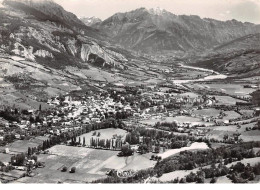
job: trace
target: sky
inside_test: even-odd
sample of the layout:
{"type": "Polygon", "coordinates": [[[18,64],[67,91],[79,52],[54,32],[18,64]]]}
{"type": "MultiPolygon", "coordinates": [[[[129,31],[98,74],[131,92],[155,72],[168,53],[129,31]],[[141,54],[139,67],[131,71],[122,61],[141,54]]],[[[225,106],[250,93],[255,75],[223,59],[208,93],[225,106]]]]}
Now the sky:
{"type": "Polygon", "coordinates": [[[118,12],[125,12],[133,10],[142,7],[149,9],[159,7],[164,9],[177,15],[197,15],[203,18],[211,18],[219,20],[228,20],[235,19],[244,22],[250,22],[260,24],[260,0],[53,0],[57,3],[63,6],[66,10],[74,13],[79,17],[90,17],[95,16],[103,20],[109,17],[118,12]]]}

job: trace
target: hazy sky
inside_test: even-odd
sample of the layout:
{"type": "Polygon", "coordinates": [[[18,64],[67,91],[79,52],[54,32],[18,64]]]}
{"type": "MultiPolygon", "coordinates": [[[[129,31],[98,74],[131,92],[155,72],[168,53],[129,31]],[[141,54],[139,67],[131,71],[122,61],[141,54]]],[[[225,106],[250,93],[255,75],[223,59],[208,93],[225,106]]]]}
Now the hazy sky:
{"type": "Polygon", "coordinates": [[[160,7],[165,9],[175,14],[179,15],[183,14],[190,15],[198,15],[203,18],[205,17],[212,18],[220,20],[229,20],[233,18],[242,21],[246,21],[260,24],[260,0],[53,0],[63,6],[67,10],[75,14],[80,17],[84,16],[87,17],[95,16],[100,18],[103,20],[107,18],[115,13],[120,12],[124,12],[136,9],[141,7],[152,8],[160,7]]]}

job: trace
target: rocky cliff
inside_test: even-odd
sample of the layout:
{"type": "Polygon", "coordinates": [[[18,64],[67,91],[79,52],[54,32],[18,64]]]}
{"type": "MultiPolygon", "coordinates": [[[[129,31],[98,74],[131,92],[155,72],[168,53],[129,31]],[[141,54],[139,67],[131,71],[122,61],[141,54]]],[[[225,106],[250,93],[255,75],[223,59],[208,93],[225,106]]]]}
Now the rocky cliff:
{"type": "Polygon", "coordinates": [[[47,0],[29,1],[21,1],[5,0],[2,4],[6,6],[0,10],[1,17],[0,20],[0,40],[2,49],[7,53],[18,55],[32,61],[36,61],[45,65],[63,68],[65,66],[72,65],[80,67],[89,64],[91,64],[102,67],[113,67],[124,68],[121,64],[128,61],[124,56],[116,52],[107,49],[103,42],[93,37],[92,32],[88,33],[88,28],[74,15],[65,11],[64,9],[52,1],[47,0]],[[39,19],[39,15],[41,15],[44,14],[46,19],[39,19]],[[79,31],[76,30],[72,27],[78,27],[79,31]],[[65,25],[61,23],[67,23],[65,25]]]}

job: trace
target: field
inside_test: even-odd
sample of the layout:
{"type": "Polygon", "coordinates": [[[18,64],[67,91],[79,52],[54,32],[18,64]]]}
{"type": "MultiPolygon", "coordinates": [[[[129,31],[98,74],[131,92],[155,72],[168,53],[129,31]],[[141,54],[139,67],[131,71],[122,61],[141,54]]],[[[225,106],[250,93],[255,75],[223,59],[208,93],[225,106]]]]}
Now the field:
{"type": "Polygon", "coordinates": [[[122,136],[122,140],[124,140],[126,136],[127,132],[124,130],[120,129],[108,128],[109,129],[104,129],[96,130],[96,133],[100,133],[101,134],[100,137],[94,136],[93,136],[93,132],[91,132],[84,134],[78,137],[77,138],[77,142],[79,138],[79,137],[81,138],[81,142],[83,142],[83,138],[85,137],[85,141],[86,145],[90,145],[90,141],[92,137],[94,138],[105,139],[105,140],[108,139],[112,139],[113,135],[122,136]]]}
{"type": "Polygon", "coordinates": [[[173,172],[167,173],[162,175],[159,179],[161,182],[167,182],[175,179],[178,178],[180,179],[183,178],[188,175],[192,172],[196,172],[200,169],[197,168],[193,170],[178,170],[173,172]]]}
{"type": "Polygon", "coordinates": [[[220,112],[221,111],[213,108],[209,108],[209,109],[196,110],[195,109],[194,114],[205,116],[211,117],[211,116],[215,117],[213,116],[218,116],[220,112]]]}
{"type": "Polygon", "coordinates": [[[72,182],[77,182],[81,183],[86,182],[90,182],[94,180],[106,177],[106,171],[112,169],[126,170],[130,169],[139,170],[149,168],[154,166],[156,162],[150,160],[151,154],[142,155],[136,154],[130,157],[118,157],[117,155],[118,151],[114,151],[93,149],[86,148],[80,147],[74,147],[62,145],[57,145],[49,149],[50,154],[42,154],[38,156],[38,160],[46,163],[46,167],[42,168],[38,168],[36,171],[37,175],[28,179],[27,177],[17,180],[17,182],[22,183],[50,183],[65,182],[63,183],[72,182]],[[61,169],[65,166],[69,169],[72,167],[76,167],[76,173],[72,174],[68,172],[61,172],[61,169]]]}
{"type": "Polygon", "coordinates": [[[213,123],[205,122],[204,122],[199,118],[192,117],[186,116],[178,116],[174,117],[166,117],[161,119],[157,119],[153,118],[154,119],[149,119],[138,121],[141,123],[147,125],[154,126],[157,122],[161,122],[161,123],[165,122],[170,123],[174,122],[181,123],[189,123],[193,125],[198,125],[203,124],[207,126],[213,125],[213,123]]]}
{"type": "Polygon", "coordinates": [[[230,179],[225,176],[220,176],[222,177],[219,177],[215,180],[217,180],[216,183],[219,184],[231,184],[232,182],[230,179]]]}
{"type": "Polygon", "coordinates": [[[178,123],[190,123],[192,125],[201,125],[210,126],[214,124],[214,123],[209,122],[205,122],[203,121],[199,118],[192,117],[188,116],[177,116],[175,117],[168,117],[163,121],[161,122],[171,122],[176,121],[178,123]]]}
{"type": "Polygon", "coordinates": [[[260,136],[259,138],[260,133],[259,130],[246,131],[246,128],[252,127],[257,123],[255,122],[252,123],[241,125],[241,128],[237,128],[237,125],[220,126],[216,126],[208,133],[208,137],[210,138],[214,138],[219,140],[223,140],[224,135],[226,134],[230,136],[233,136],[234,133],[241,133],[241,134],[240,138],[243,139],[244,142],[255,141],[260,141],[260,136]]]}
{"type": "Polygon", "coordinates": [[[175,121],[181,123],[185,123],[200,122],[201,120],[202,119],[186,116],[178,116],[174,117],[167,117],[165,120],[165,122],[171,122],[175,121]]]}
{"type": "Polygon", "coordinates": [[[33,142],[26,140],[19,140],[17,141],[16,141],[3,147],[0,147],[0,150],[5,150],[5,148],[8,148],[10,152],[17,153],[27,152],[29,146],[30,147],[36,147],[40,144],[42,143],[39,143],[33,142]]]}
{"type": "Polygon", "coordinates": [[[141,123],[145,125],[147,125],[154,126],[157,122],[161,122],[161,119],[147,119],[139,121],[141,123]]]}
{"type": "Polygon", "coordinates": [[[240,114],[236,113],[238,112],[232,111],[225,111],[224,113],[228,116],[224,116],[223,119],[224,120],[236,119],[236,118],[240,117],[240,114]]]}
{"type": "Polygon", "coordinates": [[[163,157],[161,158],[163,159],[178,153],[182,151],[189,150],[204,149],[208,149],[208,148],[207,144],[203,142],[204,143],[200,143],[196,142],[190,145],[192,146],[189,147],[184,147],[177,149],[171,149],[166,151],[166,152],[159,154],[157,155],[159,156],[163,157]]]}
{"type": "Polygon", "coordinates": [[[11,159],[12,155],[8,154],[0,153],[0,162],[7,162],[7,163],[11,161],[11,159]]]}
{"type": "Polygon", "coordinates": [[[252,116],[254,112],[253,110],[240,110],[240,114],[241,113],[246,116],[252,116]]]}
{"type": "Polygon", "coordinates": [[[218,131],[233,132],[237,131],[237,126],[233,125],[228,125],[230,126],[218,126],[214,127],[214,129],[212,130],[218,131]]]}
{"type": "Polygon", "coordinates": [[[209,83],[191,84],[188,85],[196,89],[207,89],[213,91],[217,91],[225,93],[231,95],[243,96],[247,96],[254,91],[254,89],[248,88],[244,88],[242,84],[230,83],[229,84],[217,83],[211,82],[213,83],[209,83]]]}
{"type": "Polygon", "coordinates": [[[18,140],[5,146],[1,147],[0,148],[0,152],[2,149],[2,151],[6,149],[7,147],[11,153],[19,153],[26,152],[28,151],[28,147],[37,147],[37,146],[42,144],[43,141],[48,139],[48,137],[44,136],[40,136],[33,139],[27,140],[18,140]]]}
{"type": "Polygon", "coordinates": [[[215,97],[217,101],[216,105],[235,105],[237,101],[238,102],[245,102],[242,100],[236,99],[229,96],[215,96],[215,97]]]}
{"type": "Polygon", "coordinates": [[[260,131],[258,130],[252,130],[254,131],[250,131],[244,132],[241,136],[241,138],[244,139],[242,140],[246,142],[253,141],[260,141],[260,131]]]}
{"type": "Polygon", "coordinates": [[[213,138],[219,140],[223,140],[224,135],[227,134],[229,136],[234,136],[232,135],[236,132],[231,130],[233,130],[233,126],[232,129],[227,128],[231,126],[225,126],[225,128],[223,127],[217,129],[219,130],[213,130],[211,131],[207,134],[208,138],[213,138]]]}

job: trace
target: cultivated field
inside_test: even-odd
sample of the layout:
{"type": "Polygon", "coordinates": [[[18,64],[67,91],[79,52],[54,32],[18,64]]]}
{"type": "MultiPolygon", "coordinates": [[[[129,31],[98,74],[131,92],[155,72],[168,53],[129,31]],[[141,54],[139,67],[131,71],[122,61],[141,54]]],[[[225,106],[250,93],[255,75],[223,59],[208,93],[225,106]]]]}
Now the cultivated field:
{"type": "Polygon", "coordinates": [[[17,182],[22,183],[44,183],[73,182],[77,182],[81,183],[86,182],[90,182],[94,180],[106,177],[106,171],[112,169],[126,170],[130,169],[137,170],[146,169],[154,166],[156,162],[150,160],[151,154],[142,155],[136,154],[130,157],[118,157],[117,155],[118,151],[102,150],[96,149],[92,149],[80,147],[74,147],[62,145],[57,145],[49,149],[50,153],[48,154],[42,154],[38,156],[38,160],[46,163],[46,167],[42,168],[38,168],[36,171],[37,175],[28,179],[27,177],[17,180],[17,182]],[[61,172],[61,170],[65,165],[69,169],[76,166],[76,173],[72,174],[68,172],[61,172]]]}

